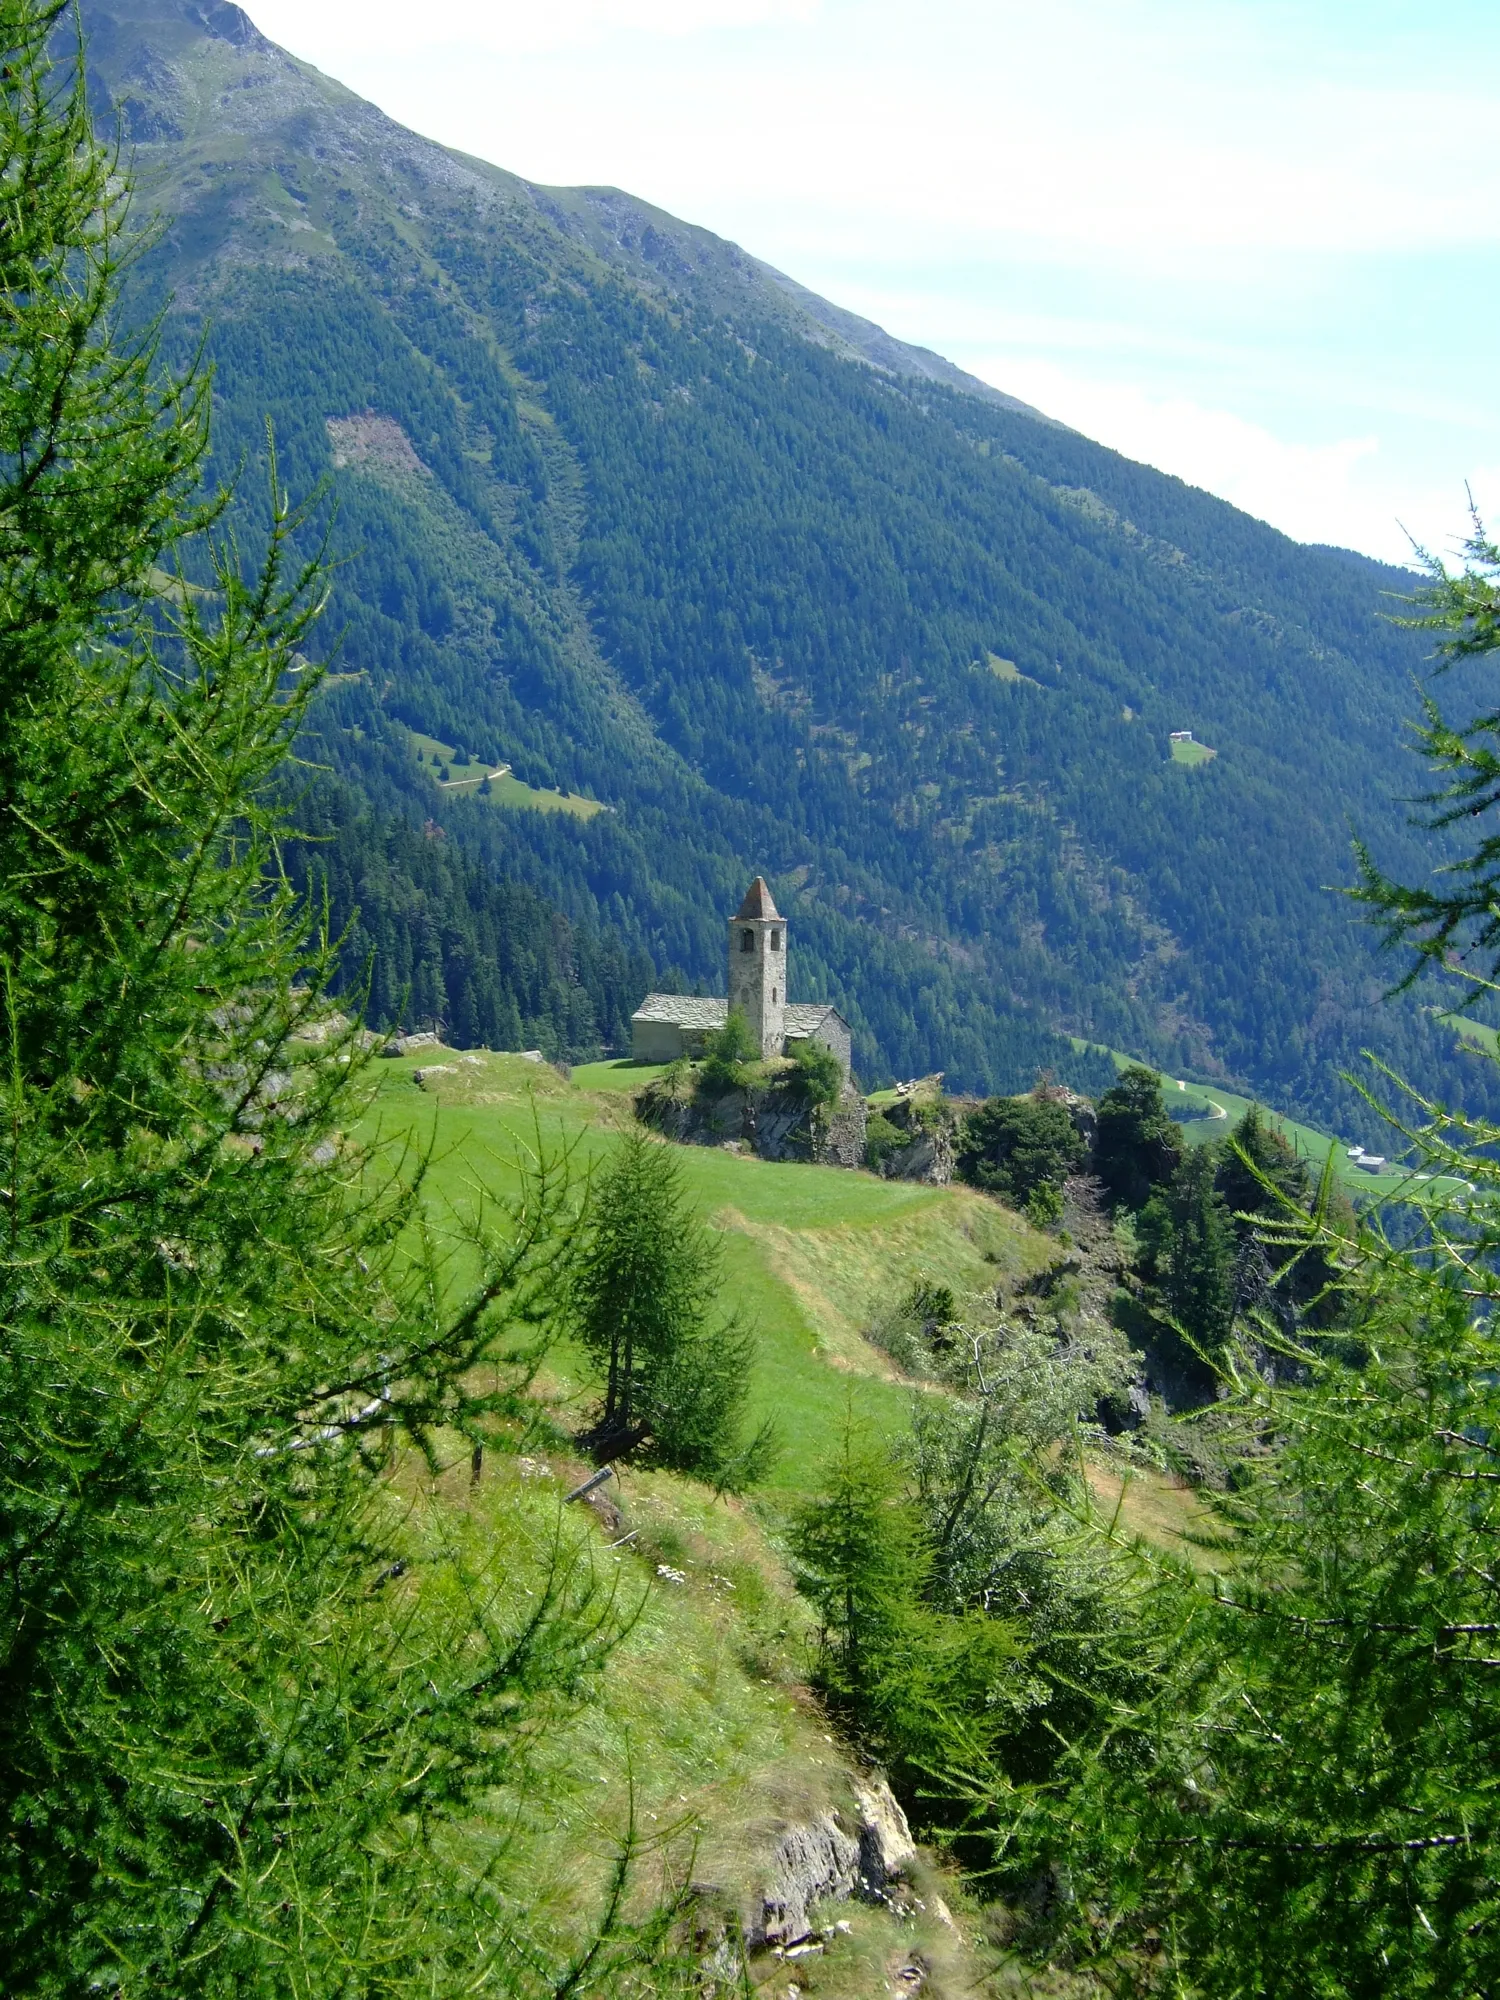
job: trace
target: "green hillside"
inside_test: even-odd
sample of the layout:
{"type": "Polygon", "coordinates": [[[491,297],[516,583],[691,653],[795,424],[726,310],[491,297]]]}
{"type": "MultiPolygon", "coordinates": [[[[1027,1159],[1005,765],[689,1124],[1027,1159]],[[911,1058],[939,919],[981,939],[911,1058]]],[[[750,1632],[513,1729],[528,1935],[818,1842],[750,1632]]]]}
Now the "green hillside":
{"type": "MultiPolygon", "coordinates": [[[[904,1421],[908,1395],[887,1358],[861,1336],[880,1308],[920,1279],[950,1284],[959,1295],[1030,1273],[1055,1259],[1055,1245],[992,1201],[965,1188],[930,1188],[820,1167],[777,1164],[717,1149],[683,1148],[678,1155],[695,1203],[723,1235],[727,1293],[747,1312],[761,1342],[751,1415],[774,1417],[784,1445],[772,1485],[794,1491],[804,1486],[849,1398],[874,1424],[893,1430],[904,1421]]],[[[624,1062],[582,1066],[565,1083],[549,1065],[486,1052],[423,1051],[381,1063],[382,1087],[373,1115],[384,1134],[430,1139],[436,1151],[429,1182],[431,1212],[459,1214],[479,1176],[502,1194],[538,1145],[570,1150],[580,1175],[633,1119],[631,1098],[656,1071],[624,1062]]],[[[578,1357],[554,1356],[556,1394],[565,1401],[580,1381],[578,1357]]]]}
{"type": "MultiPolygon", "coordinates": [[[[153,0],[150,46],[102,14],[93,102],[48,67],[63,0],[16,0],[0,25],[0,148],[9,162],[0,408],[0,593],[8,609],[0,722],[0,1069],[6,1080],[0,1910],[6,1993],[573,2000],[1283,1994],[1482,1994],[1493,1987],[1500,1695],[1495,1682],[1500,1125],[1435,1107],[1413,1154],[1461,1190],[1372,1232],[1252,1106],[1227,1144],[1183,1144],[1174,1110],[1226,1125],[1240,1086],[1214,1081],[1206,995],[1291,989],[1313,904],[1213,842],[1294,805],[1291,778],[1379,743],[1309,586],[1287,716],[1322,714],[1273,757],[1251,651],[1236,665],[1181,596],[1049,540],[1037,471],[977,447],[1013,424],[1056,488],[1083,445],[700,241],[673,295],[634,267],[682,253],[654,223],[626,249],[624,199],[554,198],[435,155],[277,54],[222,0],[153,0]],[[810,985],[833,985],[857,1018],[865,1066],[937,1052],[958,1084],[1049,1068],[1119,1079],[1091,1106],[1054,1082],[983,1102],[926,1078],[877,1091],[865,1158],[954,1187],[758,1156],[853,1154],[847,1064],[815,1046],[778,1061],[731,1018],[691,1064],[600,1059],[647,979],[717,978],[724,899],[767,845],[810,985]],[[111,89],[118,123],[205,181],[137,273],[184,280],[156,327],[172,349],[215,304],[224,440],[250,439],[255,345],[299,478],[327,463],[351,554],[332,571],[288,543],[319,531],[272,483],[269,552],[237,574],[255,497],[203,504],[204,402],[116,312],[128,176],[90,128],[111,89]],[[1099,662],[1154,633],[1181,712],[1191,625],[1218,680],[1214,759],[1134,785],[1105,740],[1099,662]],[[1200,928],[1164,929],[1163,799],[1218,809],[1173,859],[1200,928]],[[1089,994],[1143,1035],[1069,1040],[1089,994]],[[1068,931],[1036,892],[1045,855],[1076,892],[1068,931]],[[1251,883],[1279,895],[1274,941],[1243,934],[1251,883]],[[1132,874],[1095,866],[1126,835],[1155,844],[1132,874]],[[1156,1075],[1117,1053],[1151,1039],[1185,1060],[1156,1075]],[[1012,791],[970,794],[1002,740],[1012,791]],[[1013,626],[969,654],[1012,585],[1013,626]],[[376,1036],[369,1020],[441,1023],[445,1032],[376,1036]],[[345,631],[314,626],[329,575],[345,631]],[[736,267],[753,324],[725,313],[736,267]]],[[[1396,1018],[1396,1042],[1451,1079],[1497,1043],[1439,993],[1396,1018]]],[[[1500,552],[1479,541],[1444,628],[1495,651],[1500,552]]],[[[1311,1065],[1348,1026],[1353,957],[1278,1055],[1311,1065]]],[[[1194,522],[1147,480],[1130,504],[1194,564],[1194,522]]],[[[1220,581],[1267,553],[1245,529],[1222,539],[1220,581]]],[[[1266,586],[1291,619],[1297,566],[1266,586]]]]}
{"type": "Polygon", "coordinates": [[[136,276],[138,310],[172,299],[164,338],[177,355],[205,335],[216,367],[217,465],[254,518],[266,415],[294,491],[331,482],[342,565],[320,639],[342,671],[323,703],[320,754],[389,820],[433,817],[432,777],[409,755],[410,733],[487,758],[549,801],[583,796],[608,813],[494,811],[491,799],[442,793],[441,828],[483,871],[528,883],[590,935],[610,935],[669,984],[718,986],[722,914],[758,865],[796,922],[802,992],[845,1007],[867,1081],[943,1068],[956,1086],[1020,1089],[1044,1068],[1096,1089],[1106,1078],[1066,1037],[1120,1046],[1375,1138],[1368,1112],[1337,1076],[1367,1045],[1451,1096],[1478,1088],[1448,1029],[1416,1006],[1380,1007],[1390,971],[1330,888],[1348,880],[1351,821],[1396,871],[1416,865],[1400,799],[1416,787],[1401,736],[1421,649],[1380,617],[1410,576],[1336,552],[1302,547],[1204,494],[1120,458],[800,292],[738,250],[610,190],[546,190],[424,142],[264,41],[235,7],[189,17],[160,0],[88,0],[91,87],[99,116],[121,122],[165,231],[136,276]],[[1172,731],[1207,736],[1216,756],[1192,769],[1169,754],[1172,731]]]}
{"type": "MultiPolygon", "coordinates": [[[[596,1909],[621,1828],[633,1817],[653,1838],[637,1872],[636,1894],[645,1895],[693,1857],[694,1876],[744,1898],[781,1828],[848,1805],[860,1768],[805,1684],[815,1627],[788,1574],[784,1528],[793,1509],[814,1487],[847,1411],[885,1437],[906,1430],[913,1392],[860,1327],[917,1277],[965,1292],[1024,1277],[1057,1260],[1058,1244],[972,1190],[895,1184],[830,1168],[773,1164],[720,1149],[675,1150],[695,1209],[711,1220],[725,1251],[725,1292],[759,1337],[750,1416],[774,1418],[781,1451],[768,1483],[746,1498],[714,1497],[690,1479],[623,1464],[607,1490],[619,1518],[557,1507],[561,1494],[593,1468],[555,1443],[489,1459],[476,1485],[463,1441],[439,1439],[437,1478],[403,1478],[437,1535],[480,1535],[507,1555],[515,1595],[559,1530],[644,1608],[591,1700],[548,1735],[534,1779],[546,1810],[516,1810],[507,1867],[533,1924],[567,1934],[596,1909]]],[[[631,1099],[656,1071],[624,1062],[581,1065],[564,1079],[554,1067],[511,1056],[441,1047],[382,1062],[367,1127],[395,1147],[414,1139],[432,1154],[423,1213],[451,1252],[450,1281],[463,1272],[462,1223],[480,1189],[503,1200],[541,1147],[568,1150],[580,1180],[631,1123],[631,1099]]],[[[919,1900],[899,1912],[842,1902],[824,1913],[826,1950],[797,1966],[799,1990],[831,2000],[863,2000],[912,1967],[925,1968],[925,1990],[957,2000],[996,1989],[981,1890],[925,1851],[912,1869],[919,1900]]],[[[1103,1458],[1089,1473],[1102,1504],[1130,1529],[1176,1551],[1199,1518],[1196,1496],[1143,1464],[1128,1474],[1103,1458]]],[[[599,1384],[581,1355],[564,1345],[551,1350],[538,1399],[563,1430],[576,1429],[599,1384]]],[[[774,1963],[758,1962],[755,1991],[780,1993],[774,1963]]],[[[1093,1981],[1060,1979],[1041,1991],[1096,1993],[1093,1981]]],[[[1030,1990],[1017,1967],[999,1990],[1030,1990]]]]}

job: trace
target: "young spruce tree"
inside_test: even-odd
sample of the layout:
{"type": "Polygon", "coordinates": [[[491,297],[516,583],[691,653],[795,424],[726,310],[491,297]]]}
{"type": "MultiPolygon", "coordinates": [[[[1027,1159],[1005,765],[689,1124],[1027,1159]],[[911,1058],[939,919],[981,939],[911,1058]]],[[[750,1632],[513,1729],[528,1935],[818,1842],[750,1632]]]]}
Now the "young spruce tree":
{"type": "Polygon", "coordinates": [[[746,1442],[741,1431],[756,1343],[744,1328],[716,1315],[723,1263],[718,1247],[692,1209],[673,1150],[636,1132],[620,1140],[593,1187],[587,1231],[573,1272],[571,1302],[574,1326],[603,1376],[604,1401],[591,1443],[602,1456],[638,1452],[723,1488],[740,1487],[760,1476],[773,1450],[770,1425],[763,1426],[746,1442]]]}

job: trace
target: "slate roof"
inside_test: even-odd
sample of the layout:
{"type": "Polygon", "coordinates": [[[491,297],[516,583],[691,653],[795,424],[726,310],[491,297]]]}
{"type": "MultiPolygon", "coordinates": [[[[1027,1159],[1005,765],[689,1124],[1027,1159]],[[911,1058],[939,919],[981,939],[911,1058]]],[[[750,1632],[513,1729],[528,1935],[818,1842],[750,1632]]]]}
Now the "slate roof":
{"type": "Polygon", "coordinates": [[[749,887],[735,920],[780,920],[780,916],[764,878],[757,874],[749,887]]]}
{"type": "Polygon", "coordinates": [[[829,1015],[836,1015],[843,1022],[843,1018],[836,1008],[827,1003],[795,1003],[785,1006],[784,1018],[787,1035],[794,1038],[810,1036],[829,1015]]]}
{"type": "Polygon", "coordinates": [[[670,1023],[684,1028],[717,1029],[725,1025],[728,1015],[728,1003],[725,997],[709,998],[651,992],[632,1016],[633,1021],[670,1023]]]}
{"type": "MultiPolygon", "coordinates": [[[[724,1026],[728,1016],[728,1003],[725,997],[699,997],[671,994],[653,993],[647,995],[632,1017],[634,1021],[669,1023],[685,1028],[712,1030],[724,1026]]],[[[830,1014],[848,1026],[838,1009],[827,1003],[794,1003],[786,1006],[784,1012],[786,1032],[791,1039],[810,1036],[830,1014]]]]}

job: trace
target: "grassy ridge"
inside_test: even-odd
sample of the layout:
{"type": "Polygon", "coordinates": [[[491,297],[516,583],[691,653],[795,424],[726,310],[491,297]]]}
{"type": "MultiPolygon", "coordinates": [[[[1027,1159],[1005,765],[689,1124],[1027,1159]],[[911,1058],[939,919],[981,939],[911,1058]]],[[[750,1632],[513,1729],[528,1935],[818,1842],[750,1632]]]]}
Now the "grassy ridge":
{"type": "MultiPolygon", "coordinates": [[[[969,1190],[884,1182],[869,1174],[765,1161],[723,1149],[686,1147],[679,1154],[685,1179],[700,1210],[722,1235],[726,1298],[755,1326],[760,1355],[751,1397],[752,1417],[773,1416],[783,1447],[772,1487],[801,1491],[848,1404],[883,1430],[904,1424],[908,1394],[883,1354],[860,1337],[860,1325],[920,1276],[940,1279],[961,1294],[1040,1267],[1055,1257],[1055,1246],[1019,1218],[969,1190]]],[[[412,1138],[433,1147],[428,1186],[432,1214],[463,1211],[481,1183],[501,1193],[517,1185],[521,1165],[538,1147],[570,1150],[576,1172],[583,1174],[631,1118],[630,1095],[657,1071],[626,1063],[585,1065],[566,1082],[552,1068],[514,1056],[425,1051],[381,1063],[381,1089],[372,1117],[389,1140],[412,1138]]],[[[585,1393],[581,1358],[562,1349],[554,1355],[550,1386],[564,1403],[585,1393]]]]}

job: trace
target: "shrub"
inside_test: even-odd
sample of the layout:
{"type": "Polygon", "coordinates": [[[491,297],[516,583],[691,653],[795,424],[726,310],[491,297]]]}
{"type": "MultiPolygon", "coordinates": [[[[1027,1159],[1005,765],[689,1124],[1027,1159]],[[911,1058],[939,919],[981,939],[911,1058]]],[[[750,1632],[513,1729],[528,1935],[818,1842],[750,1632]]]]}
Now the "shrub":
{"type": "Polygon", "coordinates": [[[911,1142],[909,1134],[896,1125],[878,1110],[870,1115],[867,1123],[865,1159],[866,1165],[879,1172],[886,1162],[905,1149],[911,1142]]]}
{"type": "Polygon", "coordinates": [[[1044,1183],[1059,1191],[1063,1180],[1083,1163],[1086,1150],[1065,1106],[1050,1097],[992,1098],[968,1115],[961,1129],[957,1154],[960,1175],[973,1185],[996,1194],[1017,1207],[1025,1204],[1044,1183]]]}
{"type": "Polygon", "coordinates": [[[813,1109],[829,1109],[839,1101],[844,1083],[844,1069],[833,1051],[810,1038],[794,1044],[791,1059],[794,1065],[791,1082],[798,1095],[813,1109]]]}
{"type": "Polygon", "coordinates": [[[1052,1180],[1040,1180],[1023,1203],[1023,1211],[1033,1226],[1040,1230],[1053,1228],[1062,1220],[1064,1205],[1061,1189],[1052,1180]]]}
{"type": "Polygon", "coordinates": [[[744,1088],[749,1080],[747,1067],[760,1059],[760,1051],[743,1013],[737,1009],[730,1012],[723,1028],[707,1038],[700,1074],[702,1082],[710,1092],[717,1093],[744,1088]]]}
{"type": "Polygon", "coordinates": [[[903,1308],[907,1315],[927,1328],[941,1328],[952,1324],[957,1316],[957,1302],[952,1288],[945,1284],[924,1280],[918,1280],[913,1283],[903,1308]]]}

